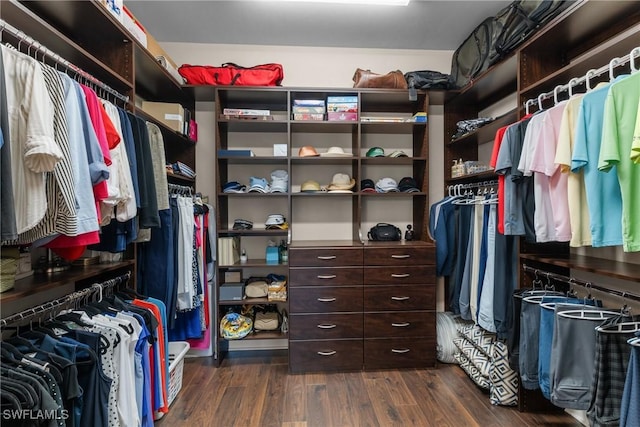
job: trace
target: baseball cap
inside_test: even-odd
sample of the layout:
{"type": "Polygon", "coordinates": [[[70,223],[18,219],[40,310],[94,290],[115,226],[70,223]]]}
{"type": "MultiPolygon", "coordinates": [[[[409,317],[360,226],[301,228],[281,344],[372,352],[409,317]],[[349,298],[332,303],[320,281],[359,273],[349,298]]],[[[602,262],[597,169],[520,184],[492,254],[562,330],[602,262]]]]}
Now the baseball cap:
{"type": "Polygon", "coordinates": [[[408,157],[408,156],[404,151],[400,150],[395,150],[386,157],[408,157]]]}
{"type": "Polygon", "coordinates": [[[288,190],[288,173],[286,170],[282,170],[278,169],[280,170],[275,170],[271,172],[271,192],[279,192],[286,193],[288,190]]]}
{"type": "Polygon", "coordinates": [[[270,188],[268,183],[266,179],[264,178],[260,178],[252,176],[251,176],[249,181],[250,185],[250,186],[247,192],[255,192],[266,193],[270,192],[270,188]]]}
{"type": "Polygon", "coordinates": [[[232,229],[235,230],[251,230],[253,227],[253,222],[249,220],[241,219],[235,219],[232,229]]]}
{"type": "Polygon", "coordinates": [[[322,157],[351,157],[354,155],[351,153],[346,153],[343,148],[339,147],[331,147],[326,151],[328,152],[320,153],[321,158],[322,157]]]}
{"type": "Polygon", "coordinates": [[[317,181],[313,180],[308,180],[304,182],[303,182],[301,186],[301,192],[317,192],[321,191],[321,189],[320,185],[317,181]]]}
{"type": "Polygon", "coordinates": [[[377,181],[376,186],[375,184],[376,191],[381,193],[394,192],[399,192],[398,187],[396,182],[393,178],[386,177],[377,181]]]}
{"type": "Polygon", "coordinates": [[[404,177],[399,181],[398,186],[398,190],[402,192],[410,193],[414,192],[418,192],[420,191],[418,187],[417,183],[415,179],[411,177],[404,177]]]}
{"type": "Polygon", "coordinates": [[[366,157],[384,157],[384,150],[380,147],[373,147],[369,149],[366,154],[366,157]]]}
{"type": "Polygon", "coordinates": [[[363,179],[361,182],[360,188],[361,192],[367,192],[374,193],[376,192],[375,187],[374,181],[370,179],[363,179]]]}
{"type": "Polygon", "coordinates": [[[265,222],[265,229],[288,229],[288,224],[285,217],[281,214],[269,214],[265,222]]]}
{"type": "Polygon", "coordinates": [[[327,190],[331,192],[332,191],[340,191],[351,190],[355,185],[355,179],[351,178],[348,174],[336,173],[333,177],[331,184],[327,185],[327,190]]]}
{"type": "Polygon", "coordinates": [[[231,181],[223,185],[223,192],[226,193],[244,193],[246,189],[246,186],[236,181],[231,181]]]}
{"type": "Polygon", "coordinates": [[[299,154],[298,152],[299,157],[315,157],[319,156],[319,155],[315,148],[311,146],[304,146],[299,149],[299,154]]]}

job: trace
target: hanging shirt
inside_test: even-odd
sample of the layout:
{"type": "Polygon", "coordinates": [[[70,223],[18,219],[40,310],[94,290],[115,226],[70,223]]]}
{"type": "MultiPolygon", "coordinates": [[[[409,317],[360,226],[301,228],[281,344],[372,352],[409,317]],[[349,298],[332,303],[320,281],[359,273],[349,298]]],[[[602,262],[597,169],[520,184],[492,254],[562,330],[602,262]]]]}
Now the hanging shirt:
{"type": "MultiPolygon", "coordinates": [[[[498,175],[498,197],[497,220],[497,229],[499,233],[504,234],[504,186],[505,178],[503,174],[498,175]]],[[[495,169],[498,156],[505,133],[509,126],[505,126],[497,130],[495,138],[489,165],[495,169]]]]}
{"type": "Polygon", "coordinates": [[[570,172],[572,155],[575,138],[575,132],[579,109],[583,94],[579,94],[572,97],[567,103],[560,126],[560,132],[558,138],[558,144],[555,159],[555,163],[560,165],[563,173],[568,173],[567,187],[567,191],[571,233],[570,247],[591,246],[591,238],[589,212],[584,181],[583,172],[579,171],[575,173],[570,172]]]}
{"type": "Polygon", "coordinates": [[[604,173],[598,170],[598,160],[601,146],[604,106],[610,83],[601,83],[592,90],[584,95],[580,107],[577,121],[574,147],[572,157],[572,171],[576,172],[582,169],[585,183],[587,202],[589,210],[590,228],[593,247],[614,246],[622,245],[622,221],[617,219],[622,217],[622,198],[615,165],[609,173],[604,173]]]}
{"type": "Polygon", "coordinates": [[[630,157],[635,164],[640,164],[640,101],[639,99],[638,112],[634,131],[630,157]]]}
{"type": "Polygon", "coordinates": [[[2,57],[2,52],[0,49],[0,154],[0,205],[2,208],[0,212],[0,241],[12,240],[17,238],[16,221],[14,203],[12,180],[11,155],[9,140],[9,118],[7,108],[7,100],[5,86],[5,78],[4,63],[2,57]],[[8,144],[3,144],[6,138],[8,144]]]}
{"type": "Polygon", "coordinates": [[[605,102],[605,106],[602,142],[598,165],[598,169],[605,172],[616,166],[622,198],[622,218],[623,246],[625,252],[640,251],[640,197],[640,167],[631,162],[630,154],[638,111],[638,100],[640,96],[640,73],[636,73],[612,84],[605,102]]]}
{"type": "Polygon", "coordinates": [[[52,172],[63,155],[54,138],[53,117],[53,105],[48,95],[43,75],[37,61],[11,48],[0,46],[3,57],[5,72],[4,76],[9,120],[9,137],[5,143],[10,145],[11,151],[12,179],[17,233],[22,233],[30,229],[40,222],[44,216],[47,208],[45,172],[52,172]]]}

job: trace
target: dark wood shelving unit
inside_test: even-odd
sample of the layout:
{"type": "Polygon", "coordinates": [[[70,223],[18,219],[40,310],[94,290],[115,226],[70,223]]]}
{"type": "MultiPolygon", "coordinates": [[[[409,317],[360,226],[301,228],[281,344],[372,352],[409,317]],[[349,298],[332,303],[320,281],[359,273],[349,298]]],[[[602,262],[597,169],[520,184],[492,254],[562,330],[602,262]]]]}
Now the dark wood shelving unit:
{"type": "Polygon", "coordinates": [[[487,171],[474,174],[468,174],[463,176],[452,178],[447,179],[445,182],[446,185],[463,184],[494,180],[498,178],[498,175],[492,170],[487,171]]]}
{"type": "Polygon", "coordinates": [[[502,127],[514,123],[517,119],[517,110],[513,110],[497,118],[491,122],[481,127],[475,131],[464,135],[447,143],[448,146],[463,144],[477,145],[489,142],[493,143],[497,130],[502,127]]]}
{"type": "Polygon", "coordinates": [[[565,258],[559,257],[553,257],[543,254],[521,254],[520,258],[526,262],[527,260],[577,270],[584,271],[613,278],[640,283],[640,265],[583,255],[572,254],[565,258]]]}

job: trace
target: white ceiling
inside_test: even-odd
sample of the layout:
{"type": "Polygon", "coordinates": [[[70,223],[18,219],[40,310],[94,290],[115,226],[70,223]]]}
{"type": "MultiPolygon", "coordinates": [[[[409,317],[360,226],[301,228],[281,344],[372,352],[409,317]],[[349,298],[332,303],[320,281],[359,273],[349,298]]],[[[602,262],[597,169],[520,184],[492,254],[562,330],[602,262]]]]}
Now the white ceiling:
{"type": "Polygon", "coordinates": [[[443,50],[454,50],[484,18],[494,15],[511,1],[470,0],[466,1],[451,0],[447,1],[413,0],[407,7],[387,6],[373,6],[290,2],[275,2],[248,0],[220,1],[163,0],[126,0],[125,4],[154,37],[161,42],[310,46],[368,48],[443,50]]]}

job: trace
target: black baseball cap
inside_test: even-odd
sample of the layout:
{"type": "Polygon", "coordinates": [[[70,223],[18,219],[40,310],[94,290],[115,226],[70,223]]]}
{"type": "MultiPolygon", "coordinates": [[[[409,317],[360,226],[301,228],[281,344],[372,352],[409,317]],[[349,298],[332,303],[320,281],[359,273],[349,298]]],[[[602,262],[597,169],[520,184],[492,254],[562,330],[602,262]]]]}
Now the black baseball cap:
{"type": "Polygon", "coordinates": [[[233,230],[251,230],[253,227],[253,222],[249,220],[241,219],[236,219],[234,222],[233,226],[233,230]]]}
{"type": "Polygon", "coordinates": [[[418,192],[420,191],[418,187],[417,183],[415,179],[411,177],[403,177],[400,181],[398,185],[398,187],[399,191],[404,192],[410,193],[413,192],[418,192]]]}
{"type": "Polygon", "coordinates": [[[375,184],[373,180],[369,179],[363,179],[361,182],[360,188],[361,192],[370,192],[374,193],[376,192],[375,188],[375,184]]]}

